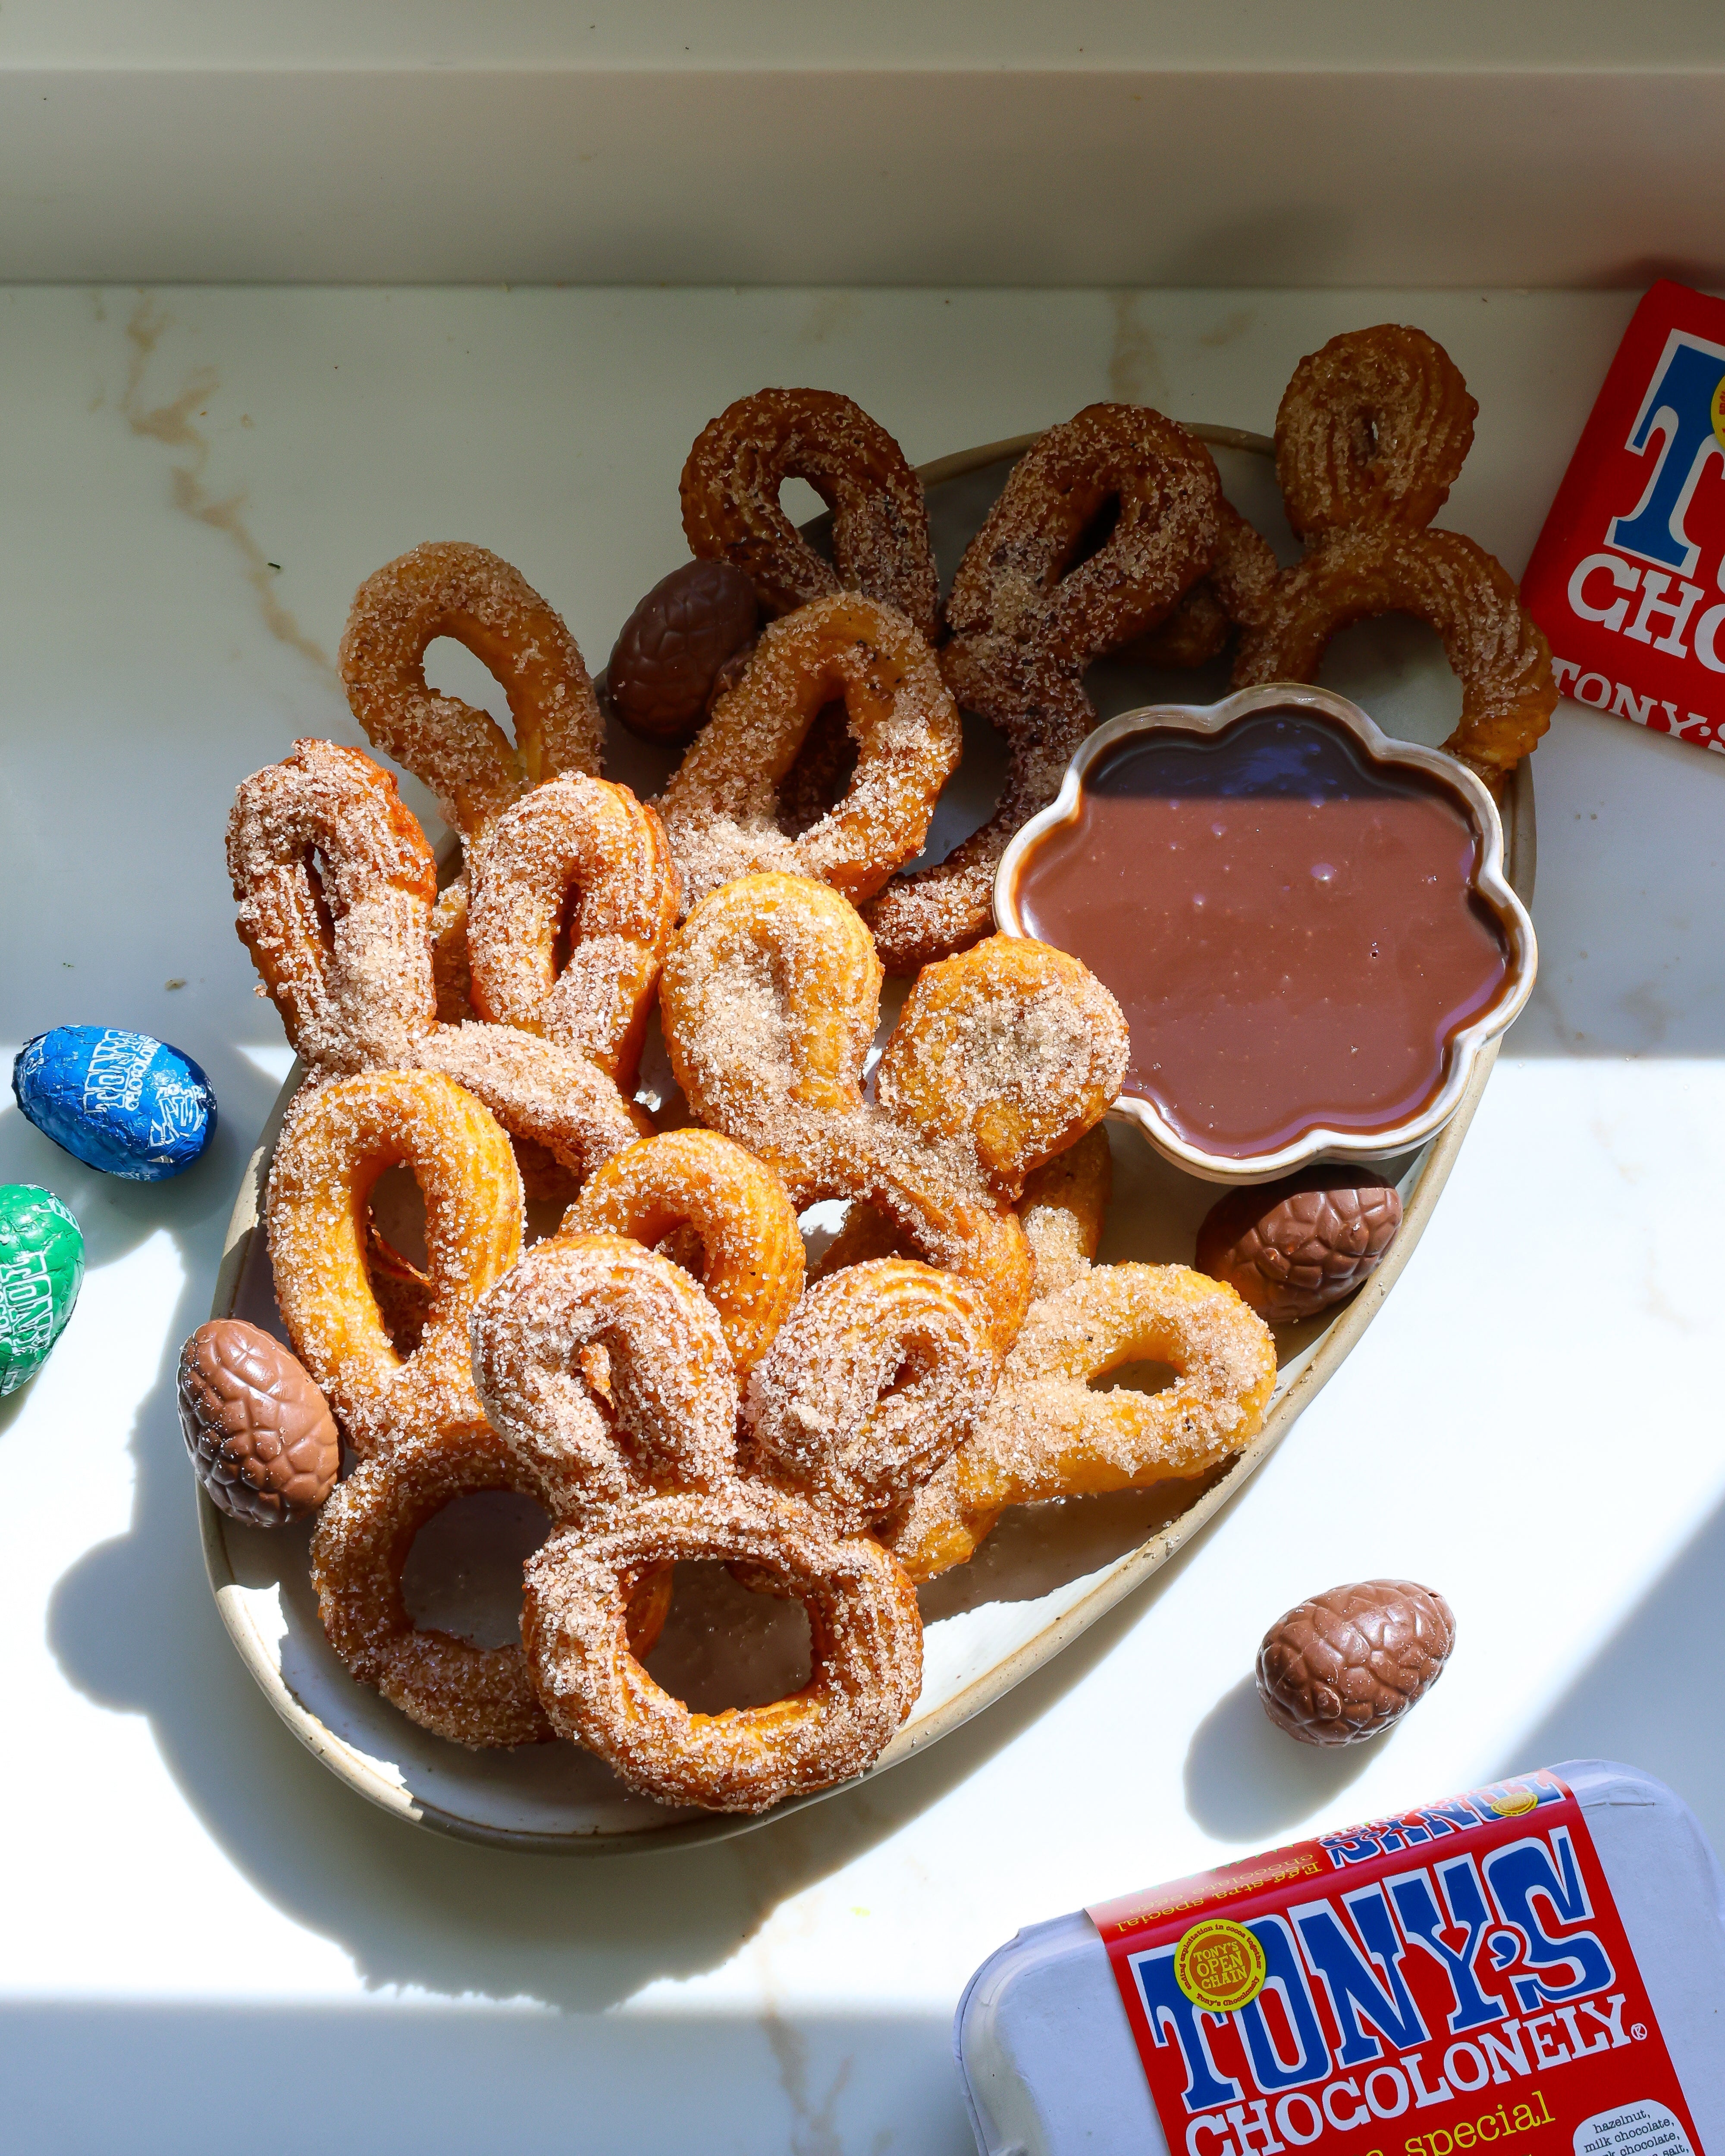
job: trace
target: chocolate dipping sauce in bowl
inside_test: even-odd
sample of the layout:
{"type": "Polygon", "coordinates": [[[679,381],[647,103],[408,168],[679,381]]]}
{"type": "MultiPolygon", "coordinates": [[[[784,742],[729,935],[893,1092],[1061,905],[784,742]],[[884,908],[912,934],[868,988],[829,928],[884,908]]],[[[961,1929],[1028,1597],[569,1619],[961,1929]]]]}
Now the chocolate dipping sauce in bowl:
{"type": "Polygon", "coordinates": [[[1476,1057],[1525,1005],[1537,969],[1533,927],[1504,874],[1502,829],[1491,795],[1472,772],[1440,751],[1389,738],[1347,698],[1307,685],[1273,684],[1242,691],[1211,707],[1156,706],[1114,717],[1081,745],[1055,802],[1022,828],[1002,858],[994,903],[1001,931],[1046,941],[1081,959],[1120,1000],[1132,1034],[1131,1063],[1116,1111],[1137,1122],[1161,1152],[1196,1174],[1230,1183],[1269,1180],[1322,1157],[1369,1162],[1407,1152],[1437,1131],[1459,1106],[1476,1057]]]}

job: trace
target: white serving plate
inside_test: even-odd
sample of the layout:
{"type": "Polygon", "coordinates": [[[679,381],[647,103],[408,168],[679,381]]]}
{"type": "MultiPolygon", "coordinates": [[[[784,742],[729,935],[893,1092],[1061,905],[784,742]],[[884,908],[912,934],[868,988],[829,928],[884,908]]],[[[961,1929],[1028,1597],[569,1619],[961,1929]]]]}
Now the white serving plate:
{"type": "MultiPolygon", "coordinates": [[[[1388,1166],[1403,1194],[1404,1225],[1384,1262],[1356,1296],[1333,1312],[1278,1332],[1279,1378],[1263,1430],[1245,1452],[1198,1482],[1009,1512],[972,1562],[924,1588],[925,1679],[916,1708],[870,1773],[878,1774],[954,1730],[1031,1674],[1145,1580],[1226,1504],[1282,1438],[1362,1336],[1411,1254],[1443,1188],[1496,1059],[1495,1040],[1481,1053],[1454,1116],[1424,1148],[1388,1166]]],[[[268,1533],[241,1527],[218,1512],[198,1489],[205,1565],[222,1618],[243,1660],[280,1717],[314,1755],[360,1794],[404,1820],[467,1840],[577,1855],[660,1850],[742,1834],[767,1818],[669,1809],[627,1790],[599,1760],[567,1743],[475,1753],[429,1735],[348,1675],[325,1641],[309,1579],[310,1526],[268,1533]]],[[[798,1607],[746,1594],[717,1567],[685,1581],[649,1668],[669,1689],[706,1708],[776,1697],[798,1681],[805,1625],[798,1607]]],[[[521,1559],[543,1526],[521,1501],[501,1494],[461,1500],[423,1533],[408,1569],[408,1597],[418,1617],[493,1641],[509,1636],[521,1559]]],[[[1435,745],[1450,731],[1461,698],[1434,636],[1415,624],[1365,623],[1337,640],[1322,678],[1368,708],[1389,734],[1435,745]]],[[[1111,1123],[1116,1190],[1100,1259],[1190,1262],[1197,1227],[1217,1190],[1158,1157],[1131,1125],[1111,1123]]],[[[212,1315],[243,1317],[281,1335],[260,1222],[262,1195],[280,1125],[300,1079],[296,1066],[275,1105],[239,1187],[212,1303],[212,1315]]],[[[1017,456],[1034,436],[965,451],[922,467],[942,573],[948,577],[1017,456]]],[[[1227,428],[1197,427],[1216,451],[1228,494],[1290,560],[1297,552],[1281,517],[1266,438],[1227,428]]],[[[937,814],[929,850],[937,858],[988,814],[1004,762],[997,736],[968,720],[965,762],[937,814]]],[[[1148,703],[1212,701],[1226,688],[1222,665],[1179,674],[1103,664],[1089,682],[1101,717],[1148,703]]],[[[1534,863],[1533,795],[1524,764],[1502,803],[1507,875],[1523,901],[1531,898],[1534,863]]],[[[614,734],[605,773],[652,795],[675,757],[614,734]]]]}

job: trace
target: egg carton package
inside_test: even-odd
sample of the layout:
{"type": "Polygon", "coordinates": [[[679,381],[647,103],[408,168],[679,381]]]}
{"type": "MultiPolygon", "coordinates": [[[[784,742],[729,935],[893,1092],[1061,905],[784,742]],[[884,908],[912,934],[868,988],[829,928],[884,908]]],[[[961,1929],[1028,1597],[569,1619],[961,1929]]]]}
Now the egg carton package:
{"type": "Polygon", "coordinates": [[[955,2020],[955,2049],[978,2143],[984,2156],[1069,2156],[1104,2149],[1182,2156],[1683,2156],[1725,2151],[1725,1878],[1693,1815],[1669,1789],[1635,1768],[1577,1760],[1026,1928],[987,1960],[968,1984],[955,2020]]]}

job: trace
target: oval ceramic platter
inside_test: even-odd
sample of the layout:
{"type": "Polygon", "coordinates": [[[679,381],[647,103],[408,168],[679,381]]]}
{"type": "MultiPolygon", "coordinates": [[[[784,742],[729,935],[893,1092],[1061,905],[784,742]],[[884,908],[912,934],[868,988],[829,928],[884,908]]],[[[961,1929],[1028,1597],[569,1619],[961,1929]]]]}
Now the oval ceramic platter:
{"type": "MultiPolygon", "coordinates": [[[[1368,1327],[1419,1240],[1466,1135],[1495,1059],[1495,1042],[1480,1057],[1455,1116],[1420,1151],[1385,1165],[1404,1197],[1404,1225],[1385,1261],[1357,1295],[1332,1312],[1277,1332],[1280,1377],[1263,1429],[1247,1449],[1199,1481],[1009,1512],[973,1559],[922,1589],[926,1681],[915,1712],[872,1771],[878,1774],[951,1732],[1039,1668],[1151,1575],[1224,1506],[1281,1440],[1368,1327]]],[[[626,1789],[598,1759],[566,1743],[474,1753],[427,1733],[347,1673],[325,1640],[309,1578],[309,1527],[265,1533],[230,1522],[198,1491],[203,1548],[219,1611],[244,1661],[284,1722],[325,1765],[367,1799],[406,1820],[469,1840],[575,1854],[667,1849],[746,1832],[760,1818],[668,1809],[626,1789]]],[[[680,1568],[674,1611],[648,1667],[666,1689],[707,1712],[779,1697],[806,1678],[807,1624],[799,1606],[744,1594],[720,1567],[680,1568]]],[[[418,1537],[404,1584],[415,1618],[494,1645],[517,1635],[521,1563],[545,1530],[542,1517],[520,1499],[501,1493],[459,1500],[418,1537]]],[[[1357,626],[1332,645],[1322,679],[1363,706],[1388,735],[1435,745],[1453,726],[1461,695],[1430,630],[1394,618],[1357,626]]],[[[1161,1158],[1130,1124],[1114,1122],[1115,1191],[1101,1260],[1192,1261],[1196,1228],[1219,1192],[1161,1158]]],[[[259,1212],[273,1147],[299,1073],[290,1075],[247,1168],[228,1230],[212,1314],[247,1317],[281,1336],[259,1212]]],[[[957,454],[924,467],[938,557],[946,578],[1031,436],[957,454]]],[[[1199,429],[1215,451],[1227,493],[1290,561],[1299,552],[1282,519],[1266,438],[1219,427],[1199,429]]],[[[928,855],[937,859],[988,814],[1004,764],[998,736],[967,719],[965,761],[937,812],[928,855]]],[[[1104,664],[1088,680],[1101,717],[1148,703],[1204,703],[1226,693],[1225,663],[1180,674],[1104,664]]],[[[1523,764],[1503,802],[1507,873],[1523,901],[1531,897],[1534,860],[1533,789],[1523,764]]],[[[614,731],[605,772],[650,798],[674,757],[614,731]]],[[[645,1063],[644,1096],[674,1122],[678,1106],[660,1048],[645,1063]]],[[[413,1224],[408,1218],[380,1222],[398,1246],[410,1247],[413,1224]]],[[[815,1248],[835,1224],[806,1218],[815,1248]]]]}

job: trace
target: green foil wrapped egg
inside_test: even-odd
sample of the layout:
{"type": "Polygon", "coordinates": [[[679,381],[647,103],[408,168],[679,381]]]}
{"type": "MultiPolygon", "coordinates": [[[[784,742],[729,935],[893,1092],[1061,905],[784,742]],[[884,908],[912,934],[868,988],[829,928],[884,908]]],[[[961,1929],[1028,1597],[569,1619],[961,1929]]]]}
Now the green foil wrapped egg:
{"type": "Polygon", "coordinates": [[[53,1194],[33,1185],[0,1185],[0,1398],[15,1391],[39,1369],[71,1315],[84,1277],[84,1238],[74,1216],[53,1194]]]}

